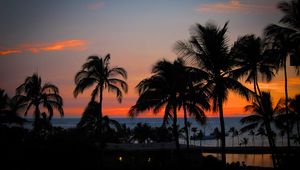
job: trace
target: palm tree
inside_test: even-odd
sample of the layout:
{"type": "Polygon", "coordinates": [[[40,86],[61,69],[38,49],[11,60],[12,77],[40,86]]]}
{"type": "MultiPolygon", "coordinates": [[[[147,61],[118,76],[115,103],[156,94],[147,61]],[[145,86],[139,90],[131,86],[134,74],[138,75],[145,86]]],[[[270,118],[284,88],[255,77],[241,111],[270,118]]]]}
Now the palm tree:
{"type": "Polygon", "coordinates": [[[266,79],[269,83],[274,75],[273,71],[275,67],[270,61],[270,57],[274,51],[265,48],[264,43],[260,38],[253,35],[245,35],[247,36],[240,37],[234,44],[231,50],[231,54],[236,60],[238,67],[233,73],[235,77],[246,76],[246,83],[253,83],[254,88],[253,88],[256,95],[261,95],[261,92],[258,83],[259,74],[262,78],[262,80],[266,79]]]}
{"type": "Polygon", "coordinates": [[[0,89],[0,124],[4,124],[9,123],[9,124],[14,123],[22,125],[26,120],[24,118],[20,117],[18,112],[19,104],[16,100],[13,100],[14,98],[13,99],[8,97],[8,96],[3,89],[0,89]]]}
{"type": "Polygon", "coordinates": [[[240,133],[237,129],[233,132],[233,135],[237,137],[237,141],[239,141],[239,137],[240,133]]]}
{"type": "Polygon", "coordinates": [[[219,141],[222,135],[221,134],[221,133],[217,127],[216,127],[213,132],[213,134],[215,138],[217,141],[217,147],[221,146],[219,145],[219,141]]]}
{"type": "Polygon", "coordinates": [[[235,127],[230,127],[229,131],[227,132],[233,134],[231,135],[232,139],[232,148],[234,143],[235,131],[236,131],[235,127]]]}
{"type": "MultiPolygon", "coordinates": [[[[153,109],[154,114],[158,113],[162,109],[164,108],[164,125],[167,120],[171,118],[173,121],[173,133],[176,143],[176,148],[179,149],[178,133],[177,120],[177,110],[183,107],[184,111],[186,137],[188,138],[187,117],[187,112],[197,120],[204,123],[206,117],[203,111],[209,108],[209,104],[206,99],[207,98],[203,92],[198,89],[195,91],[193,83],[191,81],[194,74],[193,72],[197,70],[191,67],[186,67],[182,59],[177,59],[172,63],[168,61],[164,60],[157,62],[153,67],[152,71],[153,75],[149,78],[142,80],[137,86],[139,93],[139,97],[135,105],[130,108],[129,114],[131,117],[135,117],[140,113],[147,110],[153,109]]],[[[197,87],[202,84],[198,83],[197,87]]],[[[189,143],[187,138],[187,144],[189,143]]]]}
{"type": "Polygon", "coordinates": [[[240,145],[244,145],[246,148],[247,143],[248,145],[248,140],[250,139],[246,138],[243,138],[240,144],[240,145]]]}
{"type": "Polygon", "coordinates": [[[224,119],[223,104],[228,98],[229,89],[249,99],[250,94],[250,90],[245,87],[239,82],[235,78],[231,77],[233,69],[235,68],[235,62],[233,57],[229,55],[229,51],[227,35],[227,27],[228,23],[225,24],[223,28],[218,28],[215,24],[207,23],[206,26],[199,24],[192,28],[191,37],[189,42],[182,41],[178,41],[175,47],[175,50],[178,54],[192,62],[192,64],[197,65],[202,72],[201,74],[206,78],[205,88],[209,89],[210,93],[209,97],[212,101],[213,109],[214,112],[219,111],[220,122],[221,126],[221,130],[222,138],[221,136],[222,148],[222,161],[226,163],[225,150],[225,128],[224,119]]]}
{"type": "Polygon", "coordinates": [[[198,131],[197,127],[192,127],[193,137],[192,137],[194,141],[194,145],[195,147],[196,135],[197,131],[198,131]]]}
{"type": "MultiPolygon", "coordinates": [[[[34,108],[34,127],[36,130],[40,130],[43,126],[43,124],[41,124],[42,120],[41,116],[40,107],[44,107],[48,112],[47,119],[50,121],[53,115],[55,109],[59,112],[60,116],[64,116],[63,105],[63,100],[61,96],[59,95],[59,91],[58,87],[50,83],[48,83],[42,84],[41,76],[40,78],[37,73],[32,75],[33,76],[28,76],[25,80],[25,82],[18,87],[17,87],[16,91],[16,95],[14,98],[15,100],[20,102],[20,108],[26,108],[25,112],[25,116],[27,115],[28,111],[32,108],[34,108]]],[[[44,116],[45,118],[45,113],[44,116]]]]}
{"type": "Polygon", "coordinates": [[[87,62],[82,65],[82,69],[76,74],[75,78],[75,82],[76,86],[73,93],[76,98],[79,93],[83,93],[86,89],[95,85],[95,87],[91,95],[91,101],[95,101],[97,96],[99,95],[99,104],[97,120],[99,128],[98,128],[100,136],[102,133],[102,120],[103,115],[102,111],[103,93],[105,88],[107,88],[108,92],[112,92],[116,93],[117,100],[121,103],[123,96],[123,92],[127,93],[128,89],[128,86],[125,80],[127,79],[127,73],[125,69],[121,67],[110,67],[110,54],[108,54],[104,57],[92,56],[88,57],[87,62]],[[120,75],[123,79],[118,78],[120,75]]]}
{"type": "Polygon", "coordinates": [[[255,146],[255,133],[253,129],[251,129],[248,135],[252,136],[252,145],[255,146]]]}
{"type": "Polygon", "coordinates": [[[269,143],[272,153],[273,163],[274,167],[276,167],[275,150],[276,149],[273,132],[271,126],[271,122],[274,122],[275,118],[275,114],[279,112],[280,106],[282,102],[280,101],[279,101],[274,109],[273,104],[270,93],[266,92],[262,92],[262,94],[260,97],[260,104],[257,100],[253,101],[251,105],[246,105],[245,110],[250,112],[254,114],[242,118],[241,121],[242,124],[247,124],[247,125],[241,128],[241,132],[244,132],[253,129],[257,128],[258,126],[263,127],[266,129],[268,139],[269,143]]]}
{"type": "Polygon", "coordinates": [[[295,120],[297,131],[298,138],[300,138],[300,94],[299,94],[294,97],[296,98],[291,99],[289,106],[292,116],[291,117],[295,120]]]}
{"type": "Polygon", "coordinates": [[[284,130],[280,130],[280,131],[279,135],[281,136],[282,147],[284,144],[284,136],[286,131],[284,130]]]}
{"type": "Polygon", "coordinates": [[[200,148],[202,145],[202,141],[204,137],[204,134],[202,130],[200,130],[197,136],[198,140],[199,138],[200,144],[200,148]]]}
{"type": "Polygon", "coordinates": [[[264,140],[263,137],[268,135],[266,134],[265,129],[265,128],[261,126],[261,128],[260,126],[257,130],[256,136],[260,135],[261,137],[261,145],[263,148],[264,144],[264,140]]]}
{"type": "MultiPolygon", "coordinates": [[[[299,44],[300,36],[299,32],[300,28],[300,2],[297,0],[293,0],[289,2],[279,2],[278,7],[285,15],[280,19],[279,23],[283,25],[271,24],[265,28],[265,35],[268,40],[272,50],[276,51],[277,55],[274,56],[274,62],[278,69],[283,67],[284,72],[285,84],[285,109],[286,107],[285,113],[288,117],[289,112],[288,107],[288,88],[287,65],[287,59],[290,55],[291,64],[297,66],[298,74],[300,73],[299,69],[300,63],[300,46],[299,44]]],[[[287,136],[288,146],[290,149],[290,133],[291,132],[287,131],[287,136]]],[[[287,120],[287,127],[289,128],[290,124],[289,120],[287,120]]]]}

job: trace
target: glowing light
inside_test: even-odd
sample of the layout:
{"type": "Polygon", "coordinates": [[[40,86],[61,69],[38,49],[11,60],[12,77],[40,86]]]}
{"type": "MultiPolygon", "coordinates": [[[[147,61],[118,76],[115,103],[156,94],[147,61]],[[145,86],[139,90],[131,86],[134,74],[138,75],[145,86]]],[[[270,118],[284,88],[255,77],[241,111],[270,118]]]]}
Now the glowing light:
{"type": "Polygon", "coordinates": [[[124,159],[120,156],[118,159],[120,162],[124,159]]]}

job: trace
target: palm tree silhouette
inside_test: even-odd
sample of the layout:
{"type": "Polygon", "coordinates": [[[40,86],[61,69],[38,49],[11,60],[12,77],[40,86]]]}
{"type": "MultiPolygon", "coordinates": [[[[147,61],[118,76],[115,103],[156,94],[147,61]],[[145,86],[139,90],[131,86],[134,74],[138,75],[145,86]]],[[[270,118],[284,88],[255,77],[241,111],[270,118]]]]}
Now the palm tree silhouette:
{"type": "Polygon", "coordinates": [[[235,127],[230,127],[229,131],[227,132],[233,134],[231,135],[232,139],[232,148],[234,144],[234,137],[236,136],[235,133],[236,130],[235,127]]]}
{"type": "Polygon", "coordinates": [[[14,123],[22,125],[26,120],[24,118],[20,117],[18,111],[19,107],[18,105],[19,103],[13,98],[8,97],[8,96],[3,89],[0,89],[0,124],[10,124],[14,123]]]}
{"type": "Polygon", "coordinates": [[[221,137],[222,136],[220,131],[219,128],[216,127],[213,132],[213,134],[214,136],[217,141],[217,147],[221,146],[219,145],[219,141],[221,137]]]}
{"type": "Polygon", "coordinates": [[[264,138],[262,137],[267,136],[266,131],[265,133],[265,128],[261,126],[261,128],[260,126],[257,130],[256,136],[260,135],[261,137],[261,145],[263,148],[264,144],[264,138]]]}
{"type": "MultiPolygon", "coordinates": [[[[185,129],[187,144],[188,145],[188,140],[187,112],[197,120],[203,123],[206,119],[204,111],[209,108],[209,104],[206,99],[207,97],[204,91],[200,91],[199,88],[195,89],[190,77],[193,77],[194,71],[198,71],[200,70],[190,67],[186,67],[182,59],[177,59],[172,63],[168,61],[164,60],[157,62],[153,67],[152,72],[154,75],[149,78],[142,80],[137,86],[139,93],[139,97],[135,105],[130,108],[129,114],[131,117],[135,117],[141,112],[148,110],[153,109],[154,114],[158,113],[161,109],[165,108],[164,117],[164,125],[167,120],[171,118],[173,121],[173,133],[176,143],[176,148],[179,149],[178,133],[177,120],[177,110],[183,107],[184,109],[184,117],[185,129]]],[[[198,81],[197,87],[201,85],[198,81]]],[[[200,74],[196,73],[197,77],[200,74]]]]}
{"type": "Polygon", "coordinates": [[[196,134],[198,130],[197,127],[192,127],[192,129],[191,129],[193,133],[194,146],[197,146],[195,144],[196,138],[196,134]]]}
{"type": "Polygon", "coordinates": [[[240,145],[244,145],[246,148],[247,143],[248,145],[248,140],[250,139],[246,138],[243,138],[241,141],[240,145]]]}
{"type": "MultiPolygon", "coordinates": [[[[297,65],[298,75],[300,72],[300,46],[299,44],[300,40],[300,36],[299,32],[300,28],[300,2],[297,0],[293,0],[289,2],[279,2],[278,7],[285,15],[280,19],[279,23],[283,25],[270,24],[266,27],[264,33],[269,42],[270,47],[271,46],[272,50],[276,51],[277,55],[274,55],[274,62],[278,69],[283,67],[284,72],[285,84],[285,105],[287,118],[289,113],[288,106],[288,87],[287,64],[287,59],[290,55],[291,65],[297,65]]],[[[287,136],[288,146],[290,149],[290,133],[291,132],[287,131],[287,136]]],[[[290,123],[287,119],[287,127],[289,130],[290,123]]]]}
{"type": "Polygon", "coordinates": [[[215,24],[208,23],[204,26],[200,24],[196,24],[192,29],[190,41],[186,42],[182,41],[178,41],[175,47],[175,51],[184,58],[189,59],[192,63],[197,65],[202,71],[202,75],[206,78],[206,82],[205,86],[210,92],[210,96],[209,96],[212,101],[213,109],[214,112],[219,111],[220,122],[221,126],[222,160],[226,164],[225,147],[225,128],[224,119],[223,104],[228,98],[229,89],[231,90],[249,99],[250,94],[250,90],[245,87],[239,82],[235,78],[231,77],[233,69],[235,66],[235,62],[233,57],[229,55],[229,51],[227,35],[227,29],[228,21],[222,28],[218,28],[215,24]]]}
{"type": "Polygon", "coordinates": [[[292,116],[291,116],[294,120],[296,124],[298,138],[300,139],[300,94],[297,94],[294,99],[293,97],[290,102],[289,106],[292,116]]]}
{"type": "Polygon", "coordinates": [[[88,57],[87,62],[82,65],[82,69],[76,74],[75,78],[75,82],[76,86],[73,92],[75,98],[79,93],[83,93],[84,90],[95,85],[95,87],[91,95],[91,101],[95,101],[97,96],[99,95],[99,105],[97,118],[96,120],[98,123],[99,128],[98,128],[100,136],[102,133],[102,119],[103,115],[102,111],[103,93],[104,89],[107,88],[108,92],[112,92],[116,93],[117,100],[122,103],[123,92],[127,93],[128,89],[128,84],[124,81],[127,79],[127,73],[125,69],[121,67],[110,67],[110,54],[108,54],[104,57],[92,56],[88,57]],[[122,80],[116,76],[121,76],[124,80],[122,80]]]}
{"type": "MultiPolygon", "coordinates": [[[[34,123],[33,125],[35,130],[39,130],[45,125],[41,124],[42,122],[42,115],[40,111],[41,106],[45,108],[48,112],[48,114],[46,118],[50,121],[53,116],[54,110],[55,109],[59,112],[60,116],[64,116],[63,105],[63,100],[61,96],[59,95],[59,91],[58,87],[50,83],[48,83],[42,84],[41,76],[40,78],[37,73],[32,75],[33,76],[28,76],[25,80],[25,82],[18,87],[17,86],[16,92],[16,96],[14,96],[14,100],[16,100],[20,102],[19,108],[25,108],[25,116],[27,115],[28,111],[32,108],[34,108],[34,123]]],[[[45,112],[43,117],[46,117],[45,112]]]]}
{"type": "Polygon", "coordinates": [[[200,148],[202,145],[202,141],[204,137],[204,134],[202,130],[199,130],[199,132],[197,136],[197,140],[198,138],[200,142],[200,148]]]}
{"type": "Polygon", "coordinates": [[[241,123],[243,124],[247,124],[247,125],[241,128],[241,132],[244,132],[253,129],[257,128],[258,126],[263,127],[266,129],[269,145],[271,149],[273,162],[273,166],[275,167],[277,166],[276,161],[275,149],[276,149],[273,132],[271,126],[271,122],[274,122],[276,113],[278,113],[281,107],[282,102],[281,100],[277,103],[276,107],[273,107],[273,103],[269,92],[262,92],[261,99],[260,98],[261,104],[256,100],[251,103],[253,104],[245,106],[245,110],[250,112],[254,114],[245,117],[241,119],[241,123]]]}
{"type": "Polygon", "coordinates": [[[240,37],[234,44],[231,50],[231,55],[235,58],[238,68],[233,73],[235,77],[239,77],[246,76],[246,80],[245,81],[249,83],[253,83],[254,88],[253,88],[256,95],[262,95],[258,84],[258,76],[261,75],[263,81],[265,78],[269,83],[274,75],[274,71],[275,67],[272,62],[271,64],[270,58],[273,54],[273,50],[267,49],[264,46],[264,42],[260,38],[253,35],[245,35],[247,36],[240,37]]]}
{"type": "Polygon", "coordinates": [[[255,133],[253,129],[251,130],[250,131],[248,135],[252,136],[252,145],[255,146],[255,133]]]}

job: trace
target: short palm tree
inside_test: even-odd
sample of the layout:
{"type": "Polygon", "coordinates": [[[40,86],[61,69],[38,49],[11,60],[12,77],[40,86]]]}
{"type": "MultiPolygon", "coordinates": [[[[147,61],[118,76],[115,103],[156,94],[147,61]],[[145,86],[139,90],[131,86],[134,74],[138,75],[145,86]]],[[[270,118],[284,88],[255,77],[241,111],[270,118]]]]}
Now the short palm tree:
{"type": "Polygon", "coordinates": [[[227,132],[230,133],[231,133],[232,141],[232,148],[234,144],[235,131],[236,131],[235,127],[230,127],[229,131],[227,132]]]}
{"type": "Polygon", "coordinates": [[[263,127],[266,129],[266,133],[268,138],[269,144],[270,147],[272,152],[273,162],[274,167],[276,167],[275,149],[276,149],[273,133],[271,126],[271,122],[274,122],[276,113],[279,111],[282,103],[280,100],[277,104],[276,107],[273,107],[273,104],[270,93],[266,92],[262,92],[262,94],[260,97],[260,103],[256,100],[250,105],[245,106],[245,110],[250,112],[254,114],[245,117],[241,119],[241,123],[243,124],[247,124],[247,125],[241,128],[241,132],[244,132],[259,127],[263,127]]]}
{"type": "Polygon", "coordinates": [[[192,28],[191,37],[188,42],[182,41],[178,41],[175,47],[175,50],[178,54],[187,59],[197,66],[202,71],[201,75],[205,75],[206,81],[205,88],[209,89],[210,93],[209,97],[212,101],[213,110],[214,112],[219,111],[219,114],[221,127],[222,161],[226,163],[225,148],[225,127],[224,120],[223,103],[228,100],[228,95],[230,90],[237,93],[246,98],[249,99],[251,92],[248,88],[244,87],[237,79],[231,76],[232,72],[236,65],[235,64],[234,58],[229,55],[229,51],[227,35],[227,28],[228,22],[222,28],[218,28],[215,24],[208,23],[204,26],[199,24],[192,28]]]}
{"type": "Polygon", "coordinates": [[[262,126],[258,128],[257,131],[256,136],[260,136],[261,138],[261,145],[263,148],[264,144],[264,136],[267,136],[264,126],[263,128],[262,126]]]}
{"type": "Polygon", "coordinates": [[[246,147],[248,143],[249,139],[247,138],[243,138],[240,144],[240,145],[244,145],[246,147]]]}
{"type": "MultiPolygon", "coordinates": [[[[274,64],[279,68],[283,68],[284,72],[285,84],[285,109],[286,107],[285,113],[288,117],[289,112],[288,107],[288,87],[287,64],[287,59],[290,55],[291,64],[297,66],[298,74],[300,73],[299,69],[300,63],[300,31],[300,2],[297,0],[292,0],[288,2],[279,2],[278,7],[284,15],[279,22],[281,25],[272,24],[268,25],[265,29],[265,35],[268,40],[270,47],[278,54],[273,56],[274,60],[274,64]]],[[[287,131],[287,135],[288,147],[290,147],[290,133],[291,132],[287,131]]],[[[287,122],[288,129],[289,129],[290,123],[288,119],[287,122]]]]}
{"type": "Polygon", "coordinates": [[[213,134],[217,142],[217,147],[221,146],[219,145],[219,141],[221,137],[221,133],[218,127],[216,127],[213,132],[213,134]]]}
{"type": "Polygon", "coordinates": [[[97,120],[99,128],[99,134],[102,134],[102,119],[103,115],[102,111],[103,93],[105,88],[107,88],[108,92],[112,92],[116,93],[117,100],[122,103],[123,92],[128,92],[128,86],[125,80],[127,79],[127,73],[125,69],[121,67],[110,67],[110,54],[108,54],[104,57],[92,56],[88,57],[87,62],[82,65],[82,69],[76,74],[75,78],[75,82],[76,86],[73,93],[76,98],[79,93],[83,93],[86,89],[90,87],[95,86],[94,90],[92,92],[91,97],[91,101],[95,101],[99,95],[99,104],[97,120]],[[120,75],[123,79],[118,78],[120,75]]]}
{"type": "MultiPolygon", "coordinates": [[[[34,124],[33,124],[35,129],[38,130],[43,127],[41,119],[41,113],[40,108],[43,107],[48,111],[47,119],[50,121],[53,115],[55,109],[59,112],[60,116],[64,116],[63,105],[63,100],[61,96],[59,95],[59,91],[58,87],[50,83],[48,83],[42,84],[41,76],[40,78],[37,74],[33,74],[33,75],[26,78],[24,83],[17,87],[16,91],[16,95],[13,100],[19,101],[20,105],[18,106],[21,108],[25,108],[25,116],[26,116],[28,112],[32,107],[34,110],[34,124]]],[[[44,116],[45,118],[45,113],[44,116]]]]}
{"type": "Polygon", "coordinates": [[[191,129],[193,133],[194,146],[195,146],[196,136],[196,132],[197,134],[198,128],[196,127],[192,127],[192,129],[191,129]]]}
{"type": "Polygon", "coordinates": [[[252,145],[255,146],[255,133],[253,129],[251,130],[250,130],[248,135],[252,136],[252,145]]]}

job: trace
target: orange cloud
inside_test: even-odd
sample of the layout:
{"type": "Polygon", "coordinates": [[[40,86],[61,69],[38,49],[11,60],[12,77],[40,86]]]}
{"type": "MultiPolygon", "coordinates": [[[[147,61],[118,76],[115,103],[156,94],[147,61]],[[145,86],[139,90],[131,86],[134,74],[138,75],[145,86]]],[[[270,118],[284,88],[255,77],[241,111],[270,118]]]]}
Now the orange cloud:
{"type": "Polygon", "coordinates": [[[53,43],[41,44],[25,44],[21,45],[17,48],[13,50],[9,50],[9,49],[1,51],[0,50],[0,55],[8,55],[12,54],[21,53],[25,51],[29,51],[32,53],[36,53],[44,51],[44,52],[53,51],[72,50],[84,50],[86,49],[87,41],[79,39],[71,39],[67,40],[59,41],[53,43]]]}
{"type": "Polygon", "coordinates": [[[214,12],[218,13],[231,12],[240,12],[259,11],[263,11],[268,10],[270,11],[275,10],[275,7],[262,5],[242,4],[240,0],[229,0],[229,2],[225,3],[218,3],[204,4],[198,7],[196,10],[200,12],[214,12]]]}
{"type": "Polygon", "coordinates": [[[21,51],[16,49],[14,50],[6,50],[0,51],[0,56],[8,55],[12,54],[16,54],[21,53],[21,51]]]}
{"type": "Polygon", "coordinates": [[[68,40],[58,41],[53,43],[47,44],[43,44],[27,45],[23,45],[23,47],[24,49],[32,52],[33,53],[37,53],[41,51],[59,51],[67,49],[76,49],[83,50],[87,43],[85,40],[73,39],[68,40]]]}

